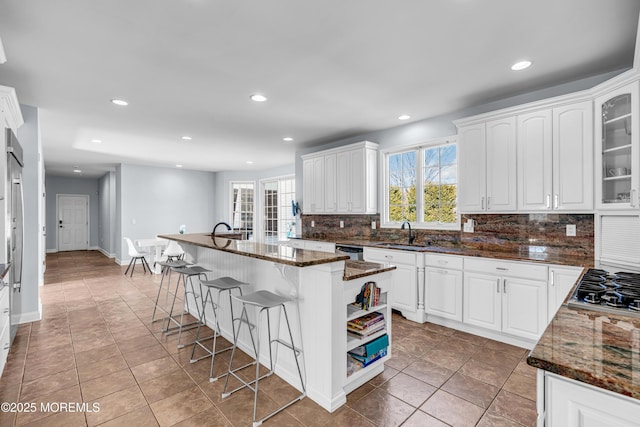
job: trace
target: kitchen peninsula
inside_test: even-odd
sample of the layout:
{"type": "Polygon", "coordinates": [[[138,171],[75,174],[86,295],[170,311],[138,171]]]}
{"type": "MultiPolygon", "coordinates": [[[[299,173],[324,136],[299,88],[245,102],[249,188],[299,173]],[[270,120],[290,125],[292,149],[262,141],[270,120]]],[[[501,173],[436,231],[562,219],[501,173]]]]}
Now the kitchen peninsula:
{"type": "MultiPolygon", "coordinates": [[[[158,236],[179,242],[187,254],[187,260],[211,270],[210,278],[228,276],[250,283],[250,292],[263,289],[295,298],[288,308],[295,343],[302,348],[307,396],[331,413],[345,403],[347,394],[384,370],[384,361],[391,357],[391,310],[386,301],[391,291],[393,265],[350,261],[347,256],[324,252],[296,249],[286,245],[276,245],[217,237],[202,233],[158,236]],[[381,290],[380,304],[369,310],[383,313],[386,323],[384,330],[363,339],[356,339],[346,332],[347,321],[369,313],[363,310],[354,311],[350,306],[364,283],[374,281],[381,290]],[[373,363],[348,375],[347,370],[348,351],[382,335],[389,336],[389,345],[385,356],[373,363]]],[[[276,373],[293,386],[299,387],[294,358],[290,352],[282,351],[278,356],[276,373]]],[[[218,310],[221,334],[232,341],[231,317],[228,305],[223,302],[218,310]]],[[[243,327],[238,346],[249,355],[253,354],[248,331],[243,327]]],[[[286,326],[272,317],[272,327],[285,336],[286,326]]],[[[268,363],[268,346],[264,345],[260,355],[261,363],[268,363]]],[[[261,328],[265,335],[260,339],[266,342],[266,328],[261,328]]],[[[207,320],[214,318],[207,310],[207,320]]],[[[253,313],[249,313],[250,318],[254,320],[253,313]]],[[[241,312],[237,307],[235,313],[241,312]]]]}

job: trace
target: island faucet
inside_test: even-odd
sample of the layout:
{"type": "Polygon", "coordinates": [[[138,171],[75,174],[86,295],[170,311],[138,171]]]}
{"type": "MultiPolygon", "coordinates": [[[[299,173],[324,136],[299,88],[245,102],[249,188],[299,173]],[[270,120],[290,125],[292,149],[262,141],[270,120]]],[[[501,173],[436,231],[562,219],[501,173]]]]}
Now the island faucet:
{"type": "Polygon", "coordinates": [[[412,245],[415,238],[416,237],[412,235],[412,230],[409,222],[408,221],[404,221],[401,225],[401,229],[404,230],[405,228],[405,223],[408,227],[409,231],[408,244],[411,245],[412,245]]]}
{"type": "Polygon", "coordinates": [[[227,226],[226,227],[228,231],[232,230],[232,228],[228,223],[224,222],[220,222],[215,225],[211,234],[213,235],[211,236],[215,235],[217,227],[221,225],[227,226]]]}

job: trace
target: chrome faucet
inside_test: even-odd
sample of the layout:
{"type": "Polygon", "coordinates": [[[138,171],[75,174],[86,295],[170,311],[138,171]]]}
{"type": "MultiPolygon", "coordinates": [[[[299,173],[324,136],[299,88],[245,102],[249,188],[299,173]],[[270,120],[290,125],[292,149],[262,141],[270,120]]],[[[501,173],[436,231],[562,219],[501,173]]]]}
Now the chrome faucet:
{"type": "Polygon", "coordinates": [[[404,221],[401,225],[401,229],[404,230],[405,228],[405,223],[408,227],[409,231],[408,244],[411,245],[412,245],[415,238],[416,237],[412,235],[412,231],[410,223],[408,221],[404,221]]]}
{"type": "Polygon", "coordinates": [[[211,234],[214,236],[218,227],[218,226],[222,225],[226,226],[227,230],[230,231],[232,230],[232,228],[228,223],[224,222],[220,222],[215,225],[211,234]]]}

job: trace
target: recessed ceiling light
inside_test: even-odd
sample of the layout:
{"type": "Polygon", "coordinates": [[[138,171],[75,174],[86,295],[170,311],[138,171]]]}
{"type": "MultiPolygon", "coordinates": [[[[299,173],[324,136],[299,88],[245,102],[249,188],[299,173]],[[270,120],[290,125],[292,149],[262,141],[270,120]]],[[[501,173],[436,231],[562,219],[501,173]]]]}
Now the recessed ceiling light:
{"type": "Polygon", "coordinates": [[[91,142],[97,144],[101,144],[102,142],[102,140],[98,139],[92,139],[91,142]]]}
{"type": "Polygon", "coordinates": [[[78,166],[74,166],[73,172],[76,173],[80,173],[82,172],[81,169],[80,170],[78,166]]]}
{"type": "Polygon", "coordinates": [[[253,164],[253,161],[249,161],[251,160],[245,162],[248,164],[253,164]]]}
{"type": "Polygon", "coordinates": [[[283,141],[288,142],[294,141],[293,140],[293,138],[291,137],[285,137],[284,136],[283,141]]]}
{"type": "Polygon", "coordinates": [[[184,166],[181,164],[176,164],[176,168],[181,168],[184,166]]]}
{"type": "Polygon", "coordinates": [[[267,100],[267,99],[264,95],[260,94],[252,94],[250,97],[250,99],[256,102],[263,102],[267,100]]]}
{"type": "Polygon", "coordinates": [[[186,136],[182,136],[181,139],[184,140],[192,140],[192,137],[188,136],[184,135],[186,136]]]}
{"type": "Polygon", "coordinates": [[[411,116],[405,114],[403,115],[398,116],[398,119],[401,120],[407,120],[411,118],[411,116]]]}
{"type": "Polygon", "coordinates": [[[121,99],[112,99],[111,102],[116,105],[121,106],[126,106],[130,104],[126,101],[121,99]]]}
{"type": "Polygon", "coordinates": [[[516,63],[511,66],[511,69],[515,71],[518,71],[523,70],[531,66],[531,61],[524,60],[516,63]]]}

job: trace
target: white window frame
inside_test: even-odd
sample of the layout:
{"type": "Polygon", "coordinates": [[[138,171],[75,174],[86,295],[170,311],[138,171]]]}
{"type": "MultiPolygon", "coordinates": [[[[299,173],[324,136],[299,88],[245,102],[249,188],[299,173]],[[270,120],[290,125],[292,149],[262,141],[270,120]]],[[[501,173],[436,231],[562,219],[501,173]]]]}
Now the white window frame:
{"type": "MultiPolygon", "coordinates": [[[[286,175],[262,179],[260,181],[260,202],[259,211],[262,215],[258,215],[257,222],[261,240],[265,240],[265,231],[266,225],[264,219],[264,210],[266,206],[265,197],[265,184],[270,182],[286,180],[293,180],[294,182],[293,192],[294,200],[296,200],[295,186],[295,182],[296,178],[295,173],[286,175]]],[[[282,209],[288,209],[290,213],[292,209],[290,205],[282,209]]],[[[296,218],[294,216],[293,220],[295,225],[296,218]]],[[[254,231],[254,237],[256,234],[254,231]]]]}
{"type": "MultiPolygon", "coordinates": [[[[381,216],[381,227],[386,228],[400,228],[402,222],[394,221],[389,221],[389,190],[388,186],[389,176],[389,156],[410,151],[417,151],[416,162],[416,212],[424,214],[424,178],[423,174],[424,168],[424,150],[448,144],[457,144],[457,139],[455,135],[452,136],[430,140],[414,145],[398,147],[392,149],[381,151],[381,160],[383,167],[382,182],[381,186],[383,205],[381,216]],[[418,193],[422,197],[417,197],[418,193]]],[[[461,222],[459,213],[456,213],[456,223],[429,223],[421,221],[411,221],[411,227],[419,229],[446,230],[459,230],[461,222]]],[[[456,194],[459,194],[458,183],[458,172],[456,175],[456,194]]],[[[458,166],[459,151],[457,149],[456,154],[456,166],[458,166]]],[[[458,206],[458,199],[456,196],[456,210],[458,206]]]]}
{"type": "Polygon", "coordinates": [[[237,180],[230,180],[229,183],[229,224],[234,228],[234,194],[233,190],[234,184],[253,184],[253,204],[252,219],[253,217],[252,226],[252,234],[255,239],[256,229],[256,216],[257,200],[256,196],[257,186],[255,181],[237,180]]]}

